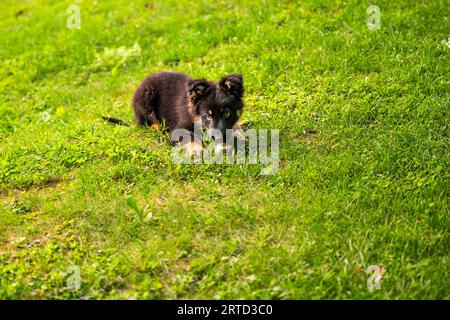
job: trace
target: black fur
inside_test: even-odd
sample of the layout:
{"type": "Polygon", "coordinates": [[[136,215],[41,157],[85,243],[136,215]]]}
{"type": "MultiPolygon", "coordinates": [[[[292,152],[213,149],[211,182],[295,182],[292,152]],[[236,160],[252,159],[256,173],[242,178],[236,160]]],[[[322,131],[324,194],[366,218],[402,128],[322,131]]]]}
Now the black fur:
{"type": "Polygon", "coordinates": [[[242,75],[233,74],[224,77],[218,82],[212,82],[205,79],[192,79],[185,74],[176,72],[160,72],[148,76],[135,91],[132,103],[136,121],[140,125],[150,125],[164,122],[166,127],[170,131],[180,128],[189,130],[193,130],[195,121],[200,121],[205,129],[214,128],[219,129],[224,133],[226,129],[233,128],[238,122],[244,105],[242,100],[244,92],[242,75]]]}

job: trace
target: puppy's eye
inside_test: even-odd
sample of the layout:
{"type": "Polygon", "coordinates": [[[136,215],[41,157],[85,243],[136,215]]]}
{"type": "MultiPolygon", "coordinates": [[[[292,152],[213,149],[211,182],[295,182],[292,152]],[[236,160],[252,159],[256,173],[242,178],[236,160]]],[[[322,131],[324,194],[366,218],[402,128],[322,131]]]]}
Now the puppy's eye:
{"type": "Polygon", "coordinates": [[[228,119],[231,115],[231,113],[229,109],[225,109],[223,113],[223,117],[226,119],[228,119]]]}
{"type": "Polygon", "coordinates": [[[207,119],[212,119],[212,111],[210,110],[209,109],[205,116],[207,119]]]}

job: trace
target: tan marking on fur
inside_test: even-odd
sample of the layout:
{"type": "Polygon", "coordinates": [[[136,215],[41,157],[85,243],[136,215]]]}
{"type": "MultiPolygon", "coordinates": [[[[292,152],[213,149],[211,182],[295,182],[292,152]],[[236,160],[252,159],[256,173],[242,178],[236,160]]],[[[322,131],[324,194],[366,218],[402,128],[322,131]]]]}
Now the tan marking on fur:
{"type": "Polygon", "coordinates": [[[233,125],[232,129],[243,129],[240,123],[240,122],[243,112],[242,108],[241,110],[240,108],[237,112],[238,119],[234,125],[233,125]]]}
{"type": "Polygon", "coordinates": [[[154,123],[151,125],[151,129],[158,131],[162,130],[161,129],[159,125],[160,124],[154,123]]]}
{"type": "Polygon", "coordinates": [[[242,129],[242,127],[240,123],[238,122],[240,121],[237,121],[232,128],[233,129],[242,129]]]}

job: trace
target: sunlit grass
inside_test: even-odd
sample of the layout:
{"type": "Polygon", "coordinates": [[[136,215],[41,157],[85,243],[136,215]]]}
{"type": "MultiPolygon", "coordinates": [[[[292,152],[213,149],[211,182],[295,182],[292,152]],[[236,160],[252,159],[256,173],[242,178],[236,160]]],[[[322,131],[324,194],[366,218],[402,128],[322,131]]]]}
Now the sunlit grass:
{"type": "Polygon", "coordinates": [[[447,1],[377,1],[382,13],[381,29],[373,33],[366,25],[368,3],[356,1],[80,1],[81,29],[69,30],[66,25],[68,1],[5,1],[0,16],[0,298],[274,298],[281,299],[304,298],[361,299],[450,298],[448,270],[449,226],[448,215],[449,165],[450,49],[443,40],[449,38],[450,8],[447,1]],[[166,135],[134,126],[112,126],[100,120],[103,114],[134,123],[130,103],[133,90],[148,73],[161,70],[178,70],[197,78],[219,79],[224,73],[243,73],[246,90],[246,105],[243,120],[252,128],[280,129],[280,168],[277,175],[261,176],[259,166],[183,166],[172,163],[166,135]],[[366,285],[368,266],[384,264],[386,270],[379,290],[369,291],[366,285]],[[80,267],[81,289],[72,291],[67,285],[69,266],[80,267]]]}

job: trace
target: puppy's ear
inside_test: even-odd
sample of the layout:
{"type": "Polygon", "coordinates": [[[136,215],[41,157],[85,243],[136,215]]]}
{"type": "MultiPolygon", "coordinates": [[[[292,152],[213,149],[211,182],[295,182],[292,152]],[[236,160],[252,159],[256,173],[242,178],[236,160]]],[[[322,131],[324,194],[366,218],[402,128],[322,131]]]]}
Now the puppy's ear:
{"type": "Polygon", "coordinates": [[[209,87],[209,84],[207,80],[203,79],[199,79],[197,80],[190,80],[188,83],[188,88],[189,96],[190,98],[195,100],[200,98],[205,95],[209,87]]]}
{"type": "Polygon", "coordinates": [[[222,77],[222,78],[219,83],[220,87],[227,92],[237,95],[238,97],[242,97],[244,92],[243,82],[243,78],[242,75],[238,74],[232,74],[222,77]]]}

